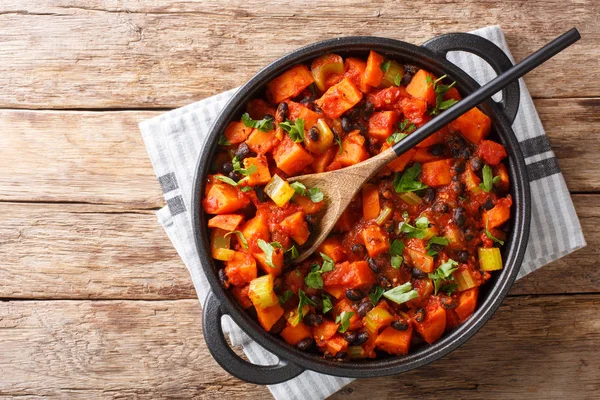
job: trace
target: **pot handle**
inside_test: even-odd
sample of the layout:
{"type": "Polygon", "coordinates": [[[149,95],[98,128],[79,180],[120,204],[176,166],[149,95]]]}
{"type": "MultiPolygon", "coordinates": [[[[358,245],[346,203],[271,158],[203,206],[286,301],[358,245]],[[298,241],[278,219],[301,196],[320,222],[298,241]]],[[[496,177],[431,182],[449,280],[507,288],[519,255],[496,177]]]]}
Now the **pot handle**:
{"type": "Polygon", "coordinates": [[[222,316],[227,314],[222,309],[220,302],[214,294],[210,292],[205,302],[203,313],[203,330],[205,341],[210,352],[213,357],[221,367],[232,375],[240,379],[251,383],[265,385],[276,384],[286,381],[295,377],[304,371],[302,367],[284,360],[280,359],[278,363],[274,365],[259,365],[253,364],[239,357],[229,346],[225,338],[222,327],[221,320],[222,316]]]}
{"type": "MultiPolygon", "coordinates": [[[[466,51],[479,56],[491,66],[498,75],[513,66],[512,62],[508,57],[497,45],[490,41],[479,36],[467,33],[451,33],[438,36],[424,43],[423,46],[446,58],[448,51],[466,51]]],[[[520,97],[519,82],[515,81],[502,90],[502,101],[499,102],[504,113],[511,124],[513,123],[519,108],[520,97]]]]}

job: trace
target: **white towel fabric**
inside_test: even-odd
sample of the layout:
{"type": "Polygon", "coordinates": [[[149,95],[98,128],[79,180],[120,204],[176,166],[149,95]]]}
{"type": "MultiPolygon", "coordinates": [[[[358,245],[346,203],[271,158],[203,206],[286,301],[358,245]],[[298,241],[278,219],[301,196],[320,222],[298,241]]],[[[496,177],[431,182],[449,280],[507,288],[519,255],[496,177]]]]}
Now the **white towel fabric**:
{"type": "MultiPolygon", "coordinates": [[[[191,203],[194,170],[206,135],[220,111],[237,89],[234,89],[166,113],[141,123],[140,129],[156,174],[163,190],[167,205],[157,212],[158,219],[190,272],[200,303],[205,300],[210,289],[196,252],[192,230],[191,203]]],[[[522,277],[557,259],[585,246],[585,241],[567,188],[527,89],[521,79],[520,83],[521,95],[519,112],[513,126],[524,154],[531,182],[532,213],[531,228],[527,250],[518,278],[522,277]]],[[[334,393],[353,379],[329,376],[309,371],[305,371],[297,377],[287,382],[268,386],[275,399],[323,399],[334,393]]],[[[228,319],[223,325],[234,345],[242,346],[245,353],[252,363],[265,365],[276,363],[277,358],[250,339],[232,320],[228,319]]],[[[467,53],[454,52],[448,54],[448,59],[462,68],[482,85],[496,76],[492,69],[480,59],[467,53]]],[[[512,59],[500,27],[490,26],[471,32],[494,42],[512,59]]]]}

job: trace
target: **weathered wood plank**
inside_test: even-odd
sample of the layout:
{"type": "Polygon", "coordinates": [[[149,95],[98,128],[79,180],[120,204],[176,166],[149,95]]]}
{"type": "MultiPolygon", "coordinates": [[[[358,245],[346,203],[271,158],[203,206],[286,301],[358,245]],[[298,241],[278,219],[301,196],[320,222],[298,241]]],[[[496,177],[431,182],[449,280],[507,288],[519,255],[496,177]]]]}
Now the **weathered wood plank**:
{"type": "MultiPolygon", "coordinates": [[[[134,208],[159,207],[163,204],[162,196],[137,126],[138,122],[159,114],[159,112],[140,111],[112,112],[83,112],[0,110],[0,148],[4,149],[0,158],[0,200],[19,201],[83,202],[121,204],[134,208]]],[[[600,160],[594,151],[597,147],[596,137],[600,134],[600,99],[553,99],[537,100],[536,105],[565,175],[570,190],[591,192],[600,191],[600,160]]]]}
{"type": "MultiPolygon", "coordinates": [[[[243,383],[224,372],[210,356],[201,334],[201,310],[197,301],[57,301],[47,302],[29,301],[0,303],[0,396],[41,396],[89,398],[108,398],[125,397],[148,398],[166,397],[175,398],[267,398],[266,388],[243,383]]],[[[600,327],[596,317],[600,310],[600,297],[591,295],[511,298],[500,309],[492,320],[469,342],[460,349],[434,364],[398,377],[358,380],[332,398],[366,398],[376,393],[378,398],[418,398],[447,399],[449,390],[452,398],[468,399],[521,397],[526,392],[531,399],[563,398],[577,393],[580,398],[593,397],[600,388],[598,373],[600,366],[600,327]]]]}
{"type": "MultiPolygon", "coordinates": [[[[108,206],[78,205],[49,205],[0,203],[3,222],[0,226],[0,259],[4,261],[0,267],[0,298],[75,299],[175,299],[196,297],[189,274],[151,211],[135,213],[116,211],[108,206]]],[[[574,199],[588,243],[588,247],[549,265],[516,283],[510,294],[547,294],[597,292],[600,285],[600,269],[597,264],[600,257],[600,195],[575,195],[574,199]]]]}
{"type": "Polygon", "coordinates": [[[239,85],[272,60],[298,47],[323,39],[345,35],[370,35],[396,38],[419,44],[441,33],[470,30],[493,24],[501,24],[516,59],[520,59],[552,38],[575,25],[581,29],[583,40],[527,77],[530,90],[537,97],[587,97],[600,95],[600,84],[595,79],[578,79],[597,69],[600,29],[596,21],[600,8],[598,2],[591,0],[579,2],[576,6],[564,1],[482,1],[463,3],[458,8],[444,0],[408,2],[365,2],[354,0],[334,3],[306,4],[289,0],[272,2],[250,1],[167,2],[141,1],[122,1],[38,0],[27,2],[8,0],[0,4],[0,86],[4,89],[0,94],[0,107],[53,108],[132,108],[176,107],[239,85]]]}

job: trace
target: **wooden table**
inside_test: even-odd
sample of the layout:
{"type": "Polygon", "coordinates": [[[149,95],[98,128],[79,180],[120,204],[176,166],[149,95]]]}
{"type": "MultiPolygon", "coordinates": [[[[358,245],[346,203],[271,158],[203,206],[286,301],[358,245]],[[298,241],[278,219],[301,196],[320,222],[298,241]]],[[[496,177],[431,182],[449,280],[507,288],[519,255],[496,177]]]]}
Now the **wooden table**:
{"type": "Polygon", "coordinates": [[[208,353],[201,332],[201,310],[188,273],[153,214],[164,202],[137,127],[137,122],[241,84],[264,65],[300,45],[340,35],[380,35],[420,43],[438,34],[500,23],[517,60],[574,25],[581,30],[583,40],[525,78],[564,173],[589,246],[520,280],[493,319],[468,344],[432,365],[398,377],[357,380],[333,398],[510,398],[591,398],[600,396],[600,146],[598,142],[600,116],[600,4],[596,1],[480,1],[462,5],[441,1],[394,2],[345,0],[337,3],[281,1],[266,6],[259,0],[232,1],[68,0],[5,0],[0,3],[0,331],[0,397],[154,398],[165,397],[237,398],[269,395],[266,388],[241,382],[221,370],[208,353]]]}

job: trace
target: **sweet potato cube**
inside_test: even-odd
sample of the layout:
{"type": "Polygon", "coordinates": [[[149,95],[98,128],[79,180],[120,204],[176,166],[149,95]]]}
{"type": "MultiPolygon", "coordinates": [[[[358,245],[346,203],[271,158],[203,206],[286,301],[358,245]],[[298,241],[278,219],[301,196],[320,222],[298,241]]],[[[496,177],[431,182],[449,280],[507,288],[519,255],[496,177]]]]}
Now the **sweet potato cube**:
{"type": "Polygon", "coordinates": [[[255,217],[249,220],[244,224],[242,225],[241,230],[242,233],[251,248],[255,247],[258,239],[262,239],[268,242],[270,238],[270,234],[268,226],[265,218],[261,214],[257,214],[255,217]]]}
{"type": "Polygon", "coordinates": [[[284,313],[284,309],[278,304],[276,304],[270,307],[262,309],[256,308],[257,317],[259,322],[265,331],[270,331],[273,326],[277,323],[284,313]]]}
{"type": "Polygon", "coordinates": [[[412,161],[422,163],[424,163],[432,161],[441,159],[441,156],[436,156],[430,153],[429,148],[415,148],[416,151],[413,156],[412,161]]]}
{"type": "Polygon", "coordinates": [[[249,287],[249,285],[248,285],[240,287],[238,286],[234,286],[230,289],[234,297],[239,304],[245,309],[247,309],[253,306],[253,305],[248,295],[249,287]]]}
{"type": "Polygon", "coordinates": [[[309,198],[305,196],[297,195],[297,194],[293,197],[293,201],[301,207],[305,214],[315,214],[319,212],[325,204],[324,200],[319,202],[314,202],[309,198]]]}
{"type": "Polygon", "coordinates": [[[364,76],[366,68],[366,63],[359,59],[350,57],[345,60],[344,70],[345,68],[344,76],[350,79],[363,93],[368,93],[369,87],[364,80],[364,76]]]}
{"type": "Polygon", "coordinates": [[[509,198],[502,198],[497,201],[495,206],[490,210],[484,212],[483,219],[484,225],[489,229],[495,228],[501,225],[505,222],[509,220],[510,216],[510,208],[512,204],[512,200],[509,198]]]}
{"type": "Polygon", "coordinates": [[[481,182],[480,178],[478,177],[472,169],[469,162],[467,163],[467,167],[463,175],[464,180],[466,188],[471,192],[476,195],[482,191],[479,186],[481,182]]]}
{"type": "Polygon", "coordinates": [[[274,103],[279,103],[284,100],[295,97],[301,93],[307,87],[314,82],[313,77],[307,66],[302,64],[291,68],[267,84],[268,92],[274,103]]]}
{"type": "Polygon", "coordinates": [[[389,251],[390,246],[389,241],[387,236],[383,230],[379,225],[375,224],[371,224],[364,228],[361,233],[365,246],[369,255],[369,257],[373,258],[385,252],[389,251]]]}
{"type": "Polygon", "coordinates": [[[290,176],[298,174],[305,168],[312,163],[314,159],[299,143],[296,143],[286,134],[281,142],[275,149],[273,153],[273,157],[277,165],[277,167],[290,176]]]}
{"type": "Polygon", "coordinates": [[[426,273],[432,273],[434,270],[434,264],[433,257],[429,256],[424,252],[408,248],[406,250],[412,262],[412,265],[426,273]]]}
{"type": "Polygon", "coordinates": [[[282,336],[286,342],[294,346],[304,339],[312,337],[312,329],[303,323],[301,322],[296,325],[297,326],[288,325],[281,331],[280,336],[282,336]]]}
{"type": "Polygon", "coordinates": [[[339,118],[343,113],[351,108],[359,102],[362,98],[363,94],[355,85],[352,81],[345,77],[341,82],[331,87],[324,93],[322,97],[315,102],[323,111],[328,116],[331,118],[339,118]]]}
{"type": "Polygon", "coordinates": [[[343,352],[348,349],[349,343],[340,334],[336,334],[335,336],[330,339],[323,342],[317,342],[318,346],[325,352],[333,356],[341,352],[343,352]]]}
{"type": "Polygon", "coordinates": [[[218,215],[212,218],[208,222],[208,227],[213,228],[219,228],[225,231],[231,231],[235,230],[242,221],[244,217],[242,215],[234,214],[225,214],[221,215],[218,215]]]}
{"type": "MultiPolygon", "coordinates": [[[[408,164],[413,158],[416,152],[416,149],[410,149],[403,154],[387,165],[388,168],[395,172],[400,172],[404,170],[408,164]]],[[[390,148],[391,146],[389,143],[385,142],[381,149],[382,152],[390,148]]]]}
{"type": "Polygon", "coordinates": [[[428,106],[436,106],[436,95],[433,82],[436,78],[430,73],[422,69],[420,69],[413,77],[408,85],[407,84],[406,90],[410,95],[414,97],[425,101],[428,106]]]}
{"type": "Polygon", "coordinates": [[[362,196],[363,218],[366,220],[374,219],[378,217],[380,210],[379,190],[377,186],[372,184],[363,184],[362,192],[362,196]]]}
{"type": "Polygon", "coordinates": [[[284,262],[284,250],[276,248],[272,255],[272,262],[275,268],[268,265],[266,255],[262,252],[253,253],[257,261],[264,273],[276,276],[282,275],[281,274],[284,262]]]}
{"type": "Polygon", "coordinates": [[[302,104],[291,101],[287,101],[289,113],[289,119],[294,121],[300,117],[304,122],[304,129],[307,131],[317,123],[318,119],[323,117],[321,113],[318,113],[310,109],[302,104]]]}
{"type": "Polygon", "coordinates": [[[408,354],[412,337],[413,328],[409,325],[408,329],[404,331],[400,331],[390,327],[388,327],[381,332],[377,337],[375,344],[376,347],[390,354],[397,355],[403,355],[408,354]]]}
{"type": "Polygon", "coordinates": [[[467,319],[474,313],[476,306],[479,287],[474,287],[460,293],[458,301],[458,306],[454,309],[461,323],[467,319]]]}
{"type": "Polygon", "coordinates": [[[415,146],[418,147],[428,147],[436,144],[440,144],[445,142],[446,137],[449,132],[447,127],[443,127],[443,128],[437,131],[433,134],[415,146]]]}
{"type": "Polygon", "coordinates": [[[263,155],[268,152],[276,146],[279,142],[275,135],[275,130],[265,132],[258,129],[254,129],[246,141],[246,143],[250,149],[259,155],[263,155]]]}
{"type": "Polygon", "coordinates": [[[426,313],[425,318],[422,322],[413,321],[415,329],[427,343],[431,344],[439,339],[444,332],[446,325],[446,311],[437,299],[438,298],[430,298],[430,300],[425,308],[426,313]]]}
{"type": "Polygon", "coordinates": [[[499,163],[494,170],[494,175],[499,177],[499,181],[497,182],[496,186],[505,191],[509,190],[509,177],[508,172],[506,167],[503,163],[499,163]]]}
{"type": "Polygon", "coordinates": [[[334,287],[357,288],[369,287],[375,282],[375,278],[374,274],[366,261],[359,261],[351,263],[346,261],[335,265],[334,271],[327,272],[322,275],[325,288],[334,287]]]}
{"type": "Polygon", "coordinates": [[[379,112],[375,112],[370,118],[368,124],[368,131],[367,135],[372,138],[380,142],[384,141],[395,131],[396,125],[398,118],[398,114],[394,111],[383,111],[379,112]]]}
{"type": "Polygon", "coordinates": [[[340,239],[336,236],[327,238],[319,247],[318,251],[323,253],[332,258],[335,263],[337,263],[345,259],[346,255],[340,239]]]}
{"type": "Polygon", "coordinates": [[[258,120],[263,119],[267,115],[274,116],[277,110],[262,99],[251,99],[246,106],[246,110],[252,119],[258,120]]]}
{"type": "Polygon", "coordinates": [[[453,121],[448,125],[451,132],[459,132],[464,137],[472,143],[477,144],[486,137],[488,136],[491,130],[491,121],[489,117],[476,107],[475,107],[453,121]]]}
{"type": "Polygon", "coordinates": [[[240,195],[238,190],[234,187],[225,183],[217,182],[212,185],[206,196],[203,200],[203,209],[209,214],[230,214],[249,204],[249,200],[240,195]]]}
{"type": "Polygon", "coordinates": [[[385,73],[381,68],[381,66],[384,61],[384,57],[381,55],[371,50],[367,60],[364,76],[364,82],[369,85],[373,87],[378,87],[381,83],[383,79],[385,73]]]}
{"type": "Polygon", "coordinates": [[[251,133],[253,128],[245,126],[243,122],[239,121],[236,121],[229,123],[225,130],[224,135],[231,144],[237,144],[241,143],[246,140],[251,133]]]}
{"type": "Polygon", "coordinates": [[[252,186],[259,185],[264,185],[270,181],[271,177],[267,160],[264,156],[260,156],[256,157],[248,157],[243,160],[244,166],[247,169],[252,166],[256,166],[256,171],[252,173],[248,176],[248,185],[252,186]]]}
{"type": "Polygon", "coordinates": [[[428,106],[426,101],[422,99],[416,98],[401,98],[400,104],[403,114],[404,119],[406,119],[412,123],[420,126],[422,124],[428,121],[431,118],[426,114],[427,112],[428,106]]]}
{"type": "Polygon", "coordinates": [[[434,187],[443,186],[449,184],[452,180],[453,175],[452,168],[452,160],[450,159],[441,160],[428,162],[422,165],[421,182],[429,186],[434,187]]]}
{"type": "Polygon", "coordinates": [[[343,150],[341,154],[336,154],[334,160],[340,163],[344,167],[356,164],[369,158],[369,154],[364,146],[365,138],[357,131],[351,131],[342,141],[342,148],[343,150]]]}
{"type": "Polygon", "coordinates": [[[339,150],[338,146],[334,145],[321,154],[315,155],[314,157],[314,161],[312,164],[315,173],[325,172],[327,168],[331,163],[339,150]]]}
{"type": "Polygon", "coordinates": [[[306,242],[310,234],[307,223],[304,217],[305,215],[303,211],[299,211],[285,218],[281,223],[281,227],[284,231],[289,233],[292,238],[297,244],[302,245],[306,242]]]}
{"type": "Polygon", "coordinates": [[[313,333],[315,340],[319,341],[323,341],[328,340],[333,337],[336,333],[338,329],[339,325],[330,320],[325,318],[321,324],[313,328],[313,333]]]}
{"type": "Polygon", "coordinates": [[[243,252],[235,252],[234,256],[230,260],[226,262],[225,272],[231,284],[237,286],[242,286],[247,284],[257,277],[257,269],[255,259],[250,254],[243,252]]]}
{"type": "Polygon", "coordinates": [[[507,156],[507,152],[502,144],[492,141],[488,140],[484,140],[479,143],[476,153],[488,164],[494,166],[499,164],[501,160],[507,156]]]}

